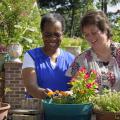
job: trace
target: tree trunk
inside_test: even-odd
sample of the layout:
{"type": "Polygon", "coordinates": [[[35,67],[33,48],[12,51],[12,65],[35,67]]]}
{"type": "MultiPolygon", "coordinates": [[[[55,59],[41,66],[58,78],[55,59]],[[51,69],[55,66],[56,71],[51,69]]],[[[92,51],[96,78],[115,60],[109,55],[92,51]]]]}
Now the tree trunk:
{"type": "Polygon", "coordinates": [[[106,15],[107,13],[107,4],[108,4],[106,0],[102,0],[101,3],[101,9],[106,15]]]}
{"type": "Polygon", "coordinates": [[[72,7],[73,5],[72,10],[71,21],[71,25],[70,29],[71,27],[70,32],[70,37],[73,37],[74,33],[73,34],[74,30],[74,24],[75,12],[75,5],[73,1],[72,2],[72,7]]]}

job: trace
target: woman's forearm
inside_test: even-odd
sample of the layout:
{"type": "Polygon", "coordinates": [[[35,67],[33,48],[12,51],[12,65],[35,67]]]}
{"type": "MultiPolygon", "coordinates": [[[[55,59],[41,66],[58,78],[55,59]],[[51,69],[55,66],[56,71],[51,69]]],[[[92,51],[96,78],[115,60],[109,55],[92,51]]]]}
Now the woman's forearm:
{"type": "Polygon", "coordinates": [[[25,85],[28,93],[33,97],[35,98],[44,99],[47,97],[47,93],[46,90],[37,86],[33,85],[29,84],[31,85],[25,85]]]}

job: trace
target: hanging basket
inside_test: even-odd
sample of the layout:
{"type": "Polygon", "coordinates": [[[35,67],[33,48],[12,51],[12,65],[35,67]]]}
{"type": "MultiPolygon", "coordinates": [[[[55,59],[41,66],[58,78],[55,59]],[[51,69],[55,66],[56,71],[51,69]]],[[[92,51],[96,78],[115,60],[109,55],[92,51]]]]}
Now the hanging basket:
{"type": "Polygon", "coordinates": [[[42,101],[44,113],[44,120],[91,120],[92,108],[92,104],[59,104],[49,103],[49,101],[45,100],[42,101]]]}
{"type": "Polygon", "coordinates": [[[120,120],[120,112],[117,113],[116,111],[116,113],[104,111],[96,110],[94,108],[94,113],[96,116],[96,120],[120,120]]]}

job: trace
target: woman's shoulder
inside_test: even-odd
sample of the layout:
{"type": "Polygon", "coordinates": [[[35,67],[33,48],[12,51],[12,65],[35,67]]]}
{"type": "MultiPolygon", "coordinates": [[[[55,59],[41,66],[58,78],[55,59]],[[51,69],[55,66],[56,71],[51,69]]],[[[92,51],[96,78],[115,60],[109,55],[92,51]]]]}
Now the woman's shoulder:
{"type": "Polygon", "coordinates": [[[42,50],[41,49],[41,47],[36,47],[38,48],[33,48],[27,51],[29,53],[30,52],[34,52],[42,50]]]}
{"type": "Polygon", "coordinates": [[[39,57],[43,57],[43,53],[41,49],[41,47],[37,47],[39,48],[34,48],[27,51],[26,53],[27,53],[33,58],[39,57]]]}

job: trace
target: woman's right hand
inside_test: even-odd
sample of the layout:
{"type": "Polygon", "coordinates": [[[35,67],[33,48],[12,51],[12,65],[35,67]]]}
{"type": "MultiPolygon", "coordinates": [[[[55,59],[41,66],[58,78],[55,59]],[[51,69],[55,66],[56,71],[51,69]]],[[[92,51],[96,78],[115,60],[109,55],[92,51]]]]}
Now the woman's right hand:
{"type": "Polygon", "coordinates": [[[40,92],[40,95],[42,99],[44,99],[48,97],[48,92],[51,92],[52,90],[48,88],[47,89],[39,88],[40,92]]]}

